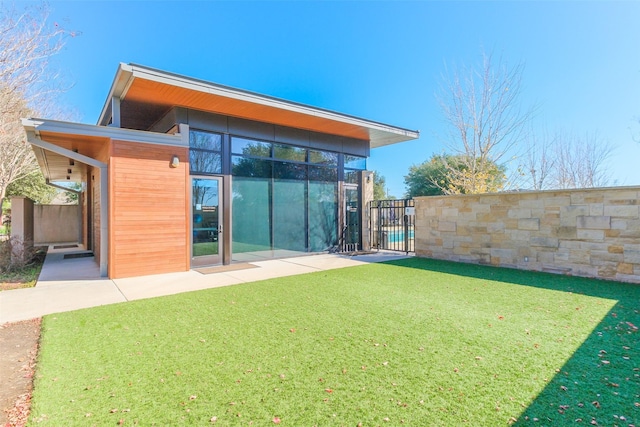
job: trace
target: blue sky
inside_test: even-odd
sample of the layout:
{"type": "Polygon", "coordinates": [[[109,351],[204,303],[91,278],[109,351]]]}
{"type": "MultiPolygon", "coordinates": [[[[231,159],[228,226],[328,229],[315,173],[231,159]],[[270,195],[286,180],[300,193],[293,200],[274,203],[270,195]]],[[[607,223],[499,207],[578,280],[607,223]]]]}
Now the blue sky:
{"type": "Polygon", "coordinates": [[[539,129],[560,130],[578,134],[595,133],[617,147],[609,166],[618,185],[640,185],[640,141],[640,123],[640,24],[640,2],[523,2],[339,1],[323,2],[107,1],[50,1],[51,20],[82,34],[69,39],[63,52],[55,58],[55,64],[74,85],[62,100],[77,111],[81,122],[95,124],[119,63],[136,63],[411,129],[421,130],[421,139],[374,150],[367,167],[386,176],[389,193],[400,198],[405,192],[403,178],[411,166],[443,151],[444,124],[435,96],[447,65],[477,63],[484,48],[512,64],[524,62],[522,104],[539,106],[533,125],[539,129]]]}

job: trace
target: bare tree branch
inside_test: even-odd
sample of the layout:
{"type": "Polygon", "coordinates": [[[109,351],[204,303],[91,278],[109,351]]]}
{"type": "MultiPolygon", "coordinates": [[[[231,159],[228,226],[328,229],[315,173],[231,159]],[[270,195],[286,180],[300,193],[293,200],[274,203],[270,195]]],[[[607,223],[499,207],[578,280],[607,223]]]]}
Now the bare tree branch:
{"type": "Polygon", "coordinates": [[[445,142],[446,147],[465,162],[465,168],[448,168],[454,182],[463,187],[465,193],[474,193],[501,190],[489,184],[487,180],[495,179],[495,165],[504,166],[522,138],[527,125],[533,114],[533,109],[523,110],[520,105],[521,81],[524,65],[520,64],[510,67],[500,58],[495,62],[491,54],[483,54],[481,66],[457,69],[448,77],[444,77],[445,85],[437,96],[445,120],[449,125],[449,132],[445,142]]]}
{"type": "Polygon", "coordinates": [[[76,35],[61,28],[57,23],[52,26],[48,23],[49,11],[46,4],[27,6],[23,11],[19,11],[11,4],[0,1],[0,188],[0,218],[2,214],[1,204],[4,200],[9,184],[32,173],[37,170],[37,164],[32,150],[28,143],[21,122],[22,118],[44,113],[60,118],[61,109],[55,96],[65,90],[61,79],[51,68],[49,59],[62,49],[67,37],[76,35]]]}

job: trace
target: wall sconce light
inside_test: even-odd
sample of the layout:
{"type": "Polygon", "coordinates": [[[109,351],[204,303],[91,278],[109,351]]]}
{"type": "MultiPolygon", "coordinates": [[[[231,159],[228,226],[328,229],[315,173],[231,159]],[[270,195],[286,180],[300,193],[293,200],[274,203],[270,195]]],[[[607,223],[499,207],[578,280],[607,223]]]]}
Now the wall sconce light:
{"type": "Polygon", "coordinates": [[[371,181],[371,175],[369,175],[371,174],[367,175],[366,180],[367,183],[370,183],[371,181]]]}
{"type": "Polygon", "coordinates": [[[171,160],[170,165],[171,168],[177,168],[179,165],[179,157],[175,155],[174,155],[171,160]]]}

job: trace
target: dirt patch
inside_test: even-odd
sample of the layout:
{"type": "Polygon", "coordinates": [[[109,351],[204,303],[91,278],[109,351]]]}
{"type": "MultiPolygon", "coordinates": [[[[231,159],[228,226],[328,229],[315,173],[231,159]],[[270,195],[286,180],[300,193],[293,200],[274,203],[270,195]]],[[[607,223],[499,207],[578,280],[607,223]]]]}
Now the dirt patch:
{"type": "Polygon", "coordinates": [[[41,318],[0,325],[0,352],[2,356],[0,360],[0,378],[2,378],[2,387],[0,387],[0,425],[4,427],[17,427],[25,425],[29,413],[34,371],[41,329],[41,318]]]}

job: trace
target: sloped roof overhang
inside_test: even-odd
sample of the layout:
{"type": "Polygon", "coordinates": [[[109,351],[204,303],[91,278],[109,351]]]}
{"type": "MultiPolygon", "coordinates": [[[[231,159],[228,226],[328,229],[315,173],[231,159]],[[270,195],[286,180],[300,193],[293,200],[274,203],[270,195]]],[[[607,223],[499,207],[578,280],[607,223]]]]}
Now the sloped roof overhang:
{"type": "Polygon", "coordinates": [[[362,140],[370,142],[370,149],[419,138],[419,132],[389,125],[281,99],[182,76],[134,64],[120,64],[108,96],[98,121],[98,125],[107,126],[113,122],[113,99],[119,100],[120,126],[128,128],[146,130],[159,118],[174,107],[181,107],[262,122],[362,140]]]}

